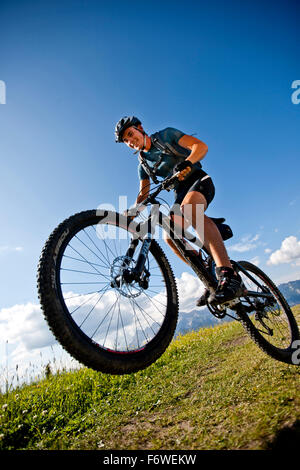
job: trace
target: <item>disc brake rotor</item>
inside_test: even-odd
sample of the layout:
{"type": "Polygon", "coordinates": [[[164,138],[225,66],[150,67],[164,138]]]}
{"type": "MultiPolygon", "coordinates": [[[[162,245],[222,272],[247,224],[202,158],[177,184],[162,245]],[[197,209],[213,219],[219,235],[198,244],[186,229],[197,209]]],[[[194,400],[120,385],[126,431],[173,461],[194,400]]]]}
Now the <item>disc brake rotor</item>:
{"type": "Polygon", "coordinates": [[[118,256],[113,262],[111,266],[110,272],[111,278],[111,286],[117,290],[122,296],[129,298],[134,298],[138,297],[142,293],[144,289],[135,281],[128,281],[126,278],[126,273],[130,272],[133,268],[136,263],[136,261],[126,256],[118,256]]]}

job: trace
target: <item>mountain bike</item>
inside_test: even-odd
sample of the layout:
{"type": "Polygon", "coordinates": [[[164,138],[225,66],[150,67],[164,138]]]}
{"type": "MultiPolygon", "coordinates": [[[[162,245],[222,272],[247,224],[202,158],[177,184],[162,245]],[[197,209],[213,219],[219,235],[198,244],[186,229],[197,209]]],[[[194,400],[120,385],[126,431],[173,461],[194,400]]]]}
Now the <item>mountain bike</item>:
{"type": "MultiPolygon", "coordinates": [[[[38,295],[45,318],[56,339],[76,360],[88,367],[101,372],[113,374],[128,374],[146,368],[162,355],[173,338],[177,323],[179,301],[175,277],[167,257],[155,238],[155,228],[159,227],[167,231],[179,251],[206,288],[213,292],[217,286],[214,260],[199,238],[189,231],[179,234],[172,217],[161,210],[162,203],[159,194],[164,190],[170,191],[174,186],[178,173],[165,179],[149,191],[147,198],[126,215],[108,210],[89,210],[78,213],[64,220],[52,233],[46,242],[40,257],[37,276],[38,295]],[[151,212],[140,221],[132,219],[139,211],[141,204],[151,212]]],[[[289,305],[277,287],[261,269],[247,261],[231,261],[232,266],[240,275],[243,281],[243,291],[241,296],[223,304],[206,303],[210,313],[221,320],[227,316],[240,322],[257,345],[272,358],[289,364],[293,363],[294,342],[299,340],[299,330],[289,305]]],[[[224,218],[212,218],[225,241],[233,236],[231,229],[224,218]]]]}

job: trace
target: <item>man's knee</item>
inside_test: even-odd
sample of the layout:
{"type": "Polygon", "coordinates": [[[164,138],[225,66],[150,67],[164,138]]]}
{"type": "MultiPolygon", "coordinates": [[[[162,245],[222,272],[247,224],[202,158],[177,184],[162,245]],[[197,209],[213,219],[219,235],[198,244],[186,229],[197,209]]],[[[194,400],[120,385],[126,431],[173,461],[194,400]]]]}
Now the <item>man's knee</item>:
{"type": "Polygon", "coordinates": [[[183,200],[180,206],[181,211],[185,216],[188,212],[188,214],[193,215],[196,213],[204,213],[207,207],[207,202],[205,196],[201,193],[194,191],[189,193],[188,193],[183,200]]]}
{"type": "Polygon", "coordinates": [[[183,202],[181,206],[181,208],[184,218],[185,222],[194,226],[194,228],[198,227],[199,225],[204,223],[205,211],[205,206],[202,202],[200,203],[189,203],[183,202]]]}

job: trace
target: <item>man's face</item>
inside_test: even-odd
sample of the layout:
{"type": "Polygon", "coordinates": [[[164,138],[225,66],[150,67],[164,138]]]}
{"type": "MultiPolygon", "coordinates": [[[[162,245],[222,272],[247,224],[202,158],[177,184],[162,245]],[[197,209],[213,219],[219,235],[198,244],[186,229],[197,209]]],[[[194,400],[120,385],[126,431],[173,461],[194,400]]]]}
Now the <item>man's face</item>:
{"type": "Polygon", "coordinates": [[[140,150],[143,148],[144,142],[144,136],[141,131],[136,129],[136,128],[131,126],[124,131],[123,136],[123,140],[125,144],[131,148],[136,150],[140,150]]]}

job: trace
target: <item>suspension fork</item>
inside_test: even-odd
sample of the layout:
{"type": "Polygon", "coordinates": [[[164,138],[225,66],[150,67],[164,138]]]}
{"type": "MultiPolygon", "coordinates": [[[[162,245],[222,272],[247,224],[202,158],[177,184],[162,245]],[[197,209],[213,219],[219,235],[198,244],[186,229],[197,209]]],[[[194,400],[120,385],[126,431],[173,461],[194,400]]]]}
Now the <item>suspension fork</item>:
{"type": "Polygon", "coordinates": [[[135,250],[139,242],[139,239],[135,237],[131,240],[131,242],[127,250],[125,255],[125,259],[122,265],[122,267],[125,267],[126,263],[126,258],[132,259],[135,252],[135,250]]]}
{"type": "MultiPolygon", "coordinates": [[[[159,209],[157,205],[153,205],[151,209],[150,215],[144,223],[140,223],[138,230],[141,234],[138,238],[134,237],[126,253],[126,257],[132,258],[138,243],[140,239],[142,234],[144,233],[142,245],[137,259],[135,267],[132,269],[131,274],[132,279],[139,281],[142,275],[145,270],[145,265],[151,245],[156,226],[159,219],[159,209]]],[[[147,277],[149,274],[147,271],[147,277]]]]}

